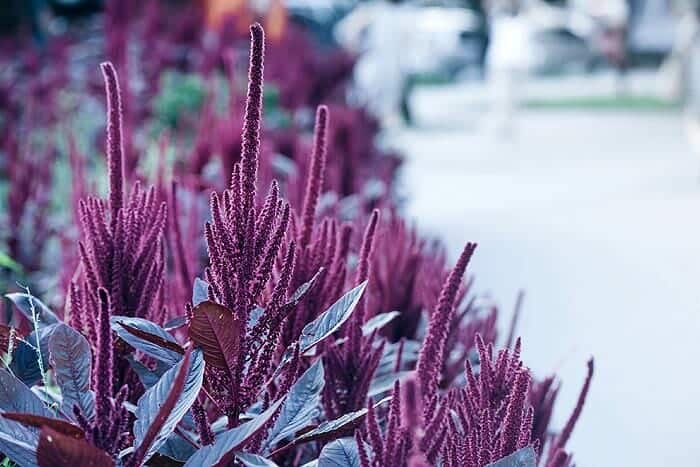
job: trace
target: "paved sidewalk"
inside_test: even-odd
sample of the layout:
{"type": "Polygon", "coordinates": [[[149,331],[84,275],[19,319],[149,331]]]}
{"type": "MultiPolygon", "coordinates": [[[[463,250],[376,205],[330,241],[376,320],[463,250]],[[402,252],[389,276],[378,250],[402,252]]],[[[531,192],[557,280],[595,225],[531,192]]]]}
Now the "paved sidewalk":
{"type": "Polygon", "coordinates": [[[476,275],[478,290],[489,291],[510,310],[519,287],[527,291],[520,331],[524,340],[524,359],[539,375],[555,370],[565,379],[555,421],[561,424],[571,411],[585,374],[585,361],[592,353],[596,358],[596,375],[587,407],[571,442],[578,466],[589,467],[696,465],[700,452],[697,437],[700,433],[700,345],[700,162],[686,146],[680,116],[671,112],[623,113],[619,112],[531,111],[519,113],[515,137],[507,141],[487,130],[478,115],[485,110],[451,88],[421,91],[417,97],[423,128],[391,131],[388,139],[408,155],[402,183],[411,201],[407,210],[430,233],[439,233],[455,255],[467,239],[480,243],[470,271],[476,275]]]}

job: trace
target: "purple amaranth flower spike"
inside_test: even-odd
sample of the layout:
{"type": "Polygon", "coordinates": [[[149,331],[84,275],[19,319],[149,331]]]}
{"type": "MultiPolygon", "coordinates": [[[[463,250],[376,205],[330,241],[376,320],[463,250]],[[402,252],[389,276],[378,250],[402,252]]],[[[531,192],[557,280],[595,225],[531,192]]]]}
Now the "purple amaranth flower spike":
{"type": "Polygon", "coordinates": [[[590,387],[594,371],[594,361],[592,357],[588,362],[587,366],[588,370],[585,381],[578,398],[577,403],[565,426],[562,430],[554,439],[549,449],[549,458],[547,462],[547,467],[566,467],[570,465],[571,457],[564,454],[564,449],[565,445],[570,437],[581,413],[590,387]]]}
{"type": "Polygon", "coordinates": [[[42,254],[46,248],[46,242],[53,232],[47,221],[51,198],[51,190],[53,179],[52,169],[55,156],[54,151],[48,148],[39,150],[32,147],[29,142],[21,141],[11,134],[3,144],[4,156],[6,160],[4,167],[7,172],[8,186],[5,202],[7,217],[7,252],[14,261],[18,262],[27,273],[32,273],[42,269],[42,254]]]}
{"type": "Polygon", "coordinates": [[[400,382],[396,381],[393,388],[391,404],[387,413],[384,434],[380,430],[380,419],[371,402],[368,403],[368,412],[362,430],[357,430],[355,434],[358,446],[363,446],[360,450],[360,467],[405,467],[409,450],[411,446],[411,440],[408,428],[402,425],[401,403],[402,403],[400,382]]]}
{"type": "Polygon", "coordinates": [[[475,378],[470,362],[466,361],[466,386],[451,399],[443,396],[438,404],[449,404],[459,420],[459,426],[447,424],[446,439],[441,448],[446,467],[481,467],[510,454],[521,447],[530,444],[532,428],[531,408],[527,399],[528,390],[531,377],[529,371],[523,367],[519,357],[519,351],[501,350],[494,362],[491,353],[481,338],[477,336],[480,360],[480,374],[475,378]],[[446,455],[446,449],[454,450],[454,454],[446,455]]]}
{"type": "MultiPolygon", "coordinates": [[[[379,210],[375,209],[372,213],[369,220],[364,234],[360,251],[356,274],[355,282],[359,284],[369,279],[370,273],[371,258],[377,226],[379,219],[379,210]]],[[[365,309],[365,301],[363,297],[358,305],[358,309],[353,316],[353,320],[361,325],[365,320],[366,316],[365,309]]]]}
{"type": "Polygon", "coordinates": [[[319,106],[316,115],[316,121],[314,133],[314,142],[310,168],[307,180],[306,190],[302,208],[301,223],[301,231],[299,237],[299,242],[300,248],[304,249],[309,243],[313,227],[316,210],[316,206],[323,187],[324,171],[326,160],[327,145],[328,109],[326,106],[319,106]]]}
{"type": "Polygon", "coordinates": [[[248,73],[248,87],[247,91],[245,115],[242,137],[241,166],[241,191],[244,213],[253,208],[260,147],[260,135],[262,115],[263,95],[263,61],[265,47],[264,34],[262,27],[257,23],[250,27],[251,41],[250,59],[248,73]]]}
{"type": "MultiPolygon", "coordinates": [[[[234,165],[229,188],[221,194],[213,193],[210,202],[211,222],[206,224],[205,231],[210,263],[206,271],[210,298],[228,309],[246,331],[241,333],[239,347],[247,350],[230,359],[236,362],[227,374],[208,367],[205,385],[217,404],[229,417],[229,425],[233,427],[239,423],[238,415],[258,399],[262,385],[270,375],[274,362],[282,325],[294,308],[286,305],[289,288],[296,269],[296,248],[293,242],[287,242],[287,231],[291,215],[289,204],[280,198],[277,183],[272,183],[267,197],[260,211],[257,205],[257,171],[260,148],[260,129],[262,105],[262,83],[264,40],[262,28],[258,24],[251,26],[251,43],[248,94],[243,132],[243,149],[240,163],[234,165]],[[252,329],[246,326],[256,306],[261,307],[262,312],[252,329]]],[[[289,364],[284,371],[285,381],[289,380],[291,372],[297,371],[289,364]]]]}
{"type": "Polygon", "coordinates": [[[440,378],[440,374],[444,355],[444,349],[454,311],[455,300],[466,268],[477,245],[469,242],[465,247],[459,259],[444,285],[436,308],[431,316],[427,333],[421,350],[416,368],[423,392],[423,396],[426,401],[435,396],[440,378]]]}
{"type": "Polygon", "coordinates": [[[410,226],[394,211],[389,212],[389,219],[382,222],[378,229],[374,241],[374,247],[379,253],[373,256],[371,266],[373,277],[369,284],[366,299],[366,313],[368,318],[384,312],[399,311],[400,315],[387,325],[382,332],[392,342],[397,342],[404,338],[415,339],[424,307],[418,290],[421,286],[417,281],[421,266],[431,259],[424,252],[424,242],[418,236],[416,229],[410,226]]]}
{"type": "MultiPolygon", "coordinates": [[[[109,195],[107,203],[94,197],[88,197],[79,203],[79,213],[82,226],[82,238],[79,243],[82,277],[76,278],[71,297],[70,318],[88,338],[96,352],[98,362],[107,350],[101,343],[104,339],[103,324],[109,329],[109,318],[104,319],[96,312],[100,309],[99,289],[104,289],[110,301],[109,316],[117,314],[145,318],[158,321],[162,318],[161,307],[165,262],[164,253],[164,233],[166,222],[166,204],[157,200],[154,188],[143,190],[138,182],[134,185],[127,200],[124,196],[123,152],[120,107],[120,94],[116,72],[112,64],[106,63],[101,66],[104,78],[108,104],[107,151],[109,174],[109,195]]],[[[105,389],[107,393],[97,397],[110,397],[115,389],[127,382],[128,366],[124,360],[119,359],[114,366],[113,386],[105,389]]],[[[116,358],[123,356],[118,352],[116,358]]]]}
{"type": "Polygon", "coordinates": [[[93,369],[91,385],[95,394],[95,413],[92,420],[88,420],[86,416],[77,405],[73,407],[73,415],[84,432],[87,440],[97,447],[114,456],[124,447],[125,435],[128,421],[128,414],[124,404],[129,394],[129,389],[127,385],[122,385],[115,397],[112,397],[114,376],[113,342],[112,333],[110,328],[111,304],[107,289],[98,288],[99,312],[97,319],[98,327],[97,346],[95,350],[95,363],[93,369]]]}
{"type": "Polygon", "coordinates": [[[105,62],[100,65],[105,82],[107,101],[107,149],[109,189],[110,225],[112,231],[115,231],[119,211],[123,208],[124,188],[124,155],[122,130],[123,126],[122,117],[122,103],[116,70],[111,63],[105,62]]]}
{"type": "MultiPolygon", "coordinates": [[[[109,398],[112,393],[114,364],[113,357],[113,348],[112,333],[110,327],[111,303],[107,290],[103,288],[98,288],[99,312],[97,319],[98,328],[97,333],[97,343],[95,363],[95,369],[92,382],[95,389],[96,397],[96,418],[99,423],[109,425],[109,417],[111,410],[109,398]]],[[[105,431],[103,426],[101,426],[101,431],[105,431]]]]}
{"type": "MultiPolygon", "coordinates": [[[[362,326],[365,318],[363,300],[361,298],[353,315],[340,332],[348,339],[341,345],[328,347],[324,363],[328,385],[324,386],[323,401],[326,412],[339,416],[350,411],[358,410],[365,405],[368,391],[383,352],[385,342],[375,345],[376,331],[367,336],[363,336],[362,326]]],[[[379,217],[379,211],[375,210],[370,217],[362,240],[355,277],[355,284],[362,283],[368,279],[372,253],[372,246],[379,217]]]]}
{"type": "MultiPolygon", "coordinates": [[[[356,439],[362,442],[367,453],[360,455],[362,467],[394,466],[401,467],[408,465],[423,466],[442,465],[446,467],[483,467],[526,446],[532,446],[541,453],[540,441],[534,437],[535,409],[529,401],[531,376],[520,360],[520,339],[516,340],[514,349],[501,349],[494,359],[491,343],[487,345],[478,335],[476,339],[479,352],[479,371],[476,375],[470,362],[466,360],[465,371],[466,386],[459,389],[452,389],[444,394],[435,394],[427,400],[417,373],[405,380],[400,391],[398,383],[394,386],[392,408],[381,417],[374,411],[370,412],[364,428],[356,433],[356,439]],[[402,444],[403,448],[397,448],[392,439],[402,444]],[[383,427],[383,433],[377,434],[377,427],[383,427]],[[388,450],[395,454],[386,458],[388,450]],[[400,412],[393,404],[401,407],[400,412]]],[[[554,451],[542,465],[569,467],[571,458],[555,445],[554,451]]],[[[579,410],[575,410],[570,420],[575,420],[579,410]]],[[[589,384],[584,384],[583,395],[589,384]]]]}

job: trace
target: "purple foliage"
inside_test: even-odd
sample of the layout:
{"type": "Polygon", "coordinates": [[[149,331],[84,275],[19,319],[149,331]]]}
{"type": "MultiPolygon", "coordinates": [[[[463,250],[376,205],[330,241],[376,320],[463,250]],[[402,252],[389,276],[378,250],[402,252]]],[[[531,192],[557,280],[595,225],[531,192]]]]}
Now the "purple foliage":
{"type": "MultiPolygon", "coordinates": [[[[360,109],[318,104],[312,140],[272,131],[272,142],[262,141],[265,38],[260,24],[250,27],[251,41],[245,107],[233,95],[226,116],[205,108],[195,135],[193,159],[174,168],[178,180],[167,180],[162,150],[157,187],[142,188],[130,126],[142,119],[140,108],[123,109],[122,97],[136,101],[120,83],[112,63],[101,64],[107,95],[107,200],[85,195],[88,191],[77,150],[70,148],[77,181],[74,196],[80,221],[79,264],[68,264],[69,288],[65,319],[91,350],[82,376],[94,394],[94,416],[82,407],[61,407],[50,421],[40,400],[29,390],[14,392],[32,400],[21,407],[28,413],[0,423],[0,430],[32,428],[24,452],[7,437],[0,438],[0,451],[36,457],[41,465],[88,465],[96,460],[142,466],[153,455],[152,464],[190,461],[189,466],[206,459],[212,465],[236,465],[238,453],[263,457],[284,466],[299,465],[329,453],[325,447],[338,438],[354,436],[355,442],[338,441],[341,448],[354,450],[362,467],[484,466],[529,445],[537,450],[542,467],[569,467],[573,458],[565,449],[583,407],[593,373],[592,361],[575,410],[559,434],[548,427],[559,385],[553,376],[538,382],[520,359],[520,340],[494,354],[497,310],[479,305],[464,274],[477,245],[468,243],[452,269],[440,245],[424,240],[397,213],[390,191],[398,159],[378,152],[372,141],[377,125],[360,109]],[[282,147],[288,147],[299,173],[274,180],[273,155],[282,147]],[[349,219],[340,216],[338,206],[324,206],[323,196],[331,191],[341,198],[361,197],[361,207],[349,219]],[[202,175],[218,150],[225,175],[213,182],[202,175]],[[361,196],[370,177],[385,183],[386,193],[379,196],[361,196]],[[208,218],[202,232],[198,204],[202,192],[210,192],[208,218]],[[391,321],[372,327],[372,320],[398,311],[391,321]],[[126,411],[128,397],[138,404],[134,417],[126,411]],[[244,121],[241,136],[234,135],[241,115],[244,121]],[[120,450],[134,446],[117,462],[120,450]],[[194,276],[203,271],[205,282],[194,276]]],[[[156,38],[164,26],[159,7],[149,7],[145,23],[131,24],[116,2],[108,2],[109,52],[122,68],[126,63],[126,30],[156,38]]],[[[290,107],[317,104],[336,95],[335,87],[297,76],[282,92],[290,107]],[[311,83],[296,102],[293,89],[311,83]]],[[[286,71],[278,49],[269,68],[279,80],[325,64],[316,58],[286,71]]],[[[25,207],[41,197],[28,191],[45,189],[38,184],[16,193],[10,215],[20,219],[25,207]]],[[[15,403],[0,392],[0,412],[17,412],[15,403]]],[[[0,345],[13,340],[13,330],[1,328],[0,345]]],[[[159,71],[146,69],[152,88],[159,71]]],[[[288,40],[292,43],[305,43],[291,31],[288,40]]],[[[193,41],[184,27],[182,42],[193,41]]],[[[49,365],[59,365],[62,360],[49,357],[49,365]]]]}

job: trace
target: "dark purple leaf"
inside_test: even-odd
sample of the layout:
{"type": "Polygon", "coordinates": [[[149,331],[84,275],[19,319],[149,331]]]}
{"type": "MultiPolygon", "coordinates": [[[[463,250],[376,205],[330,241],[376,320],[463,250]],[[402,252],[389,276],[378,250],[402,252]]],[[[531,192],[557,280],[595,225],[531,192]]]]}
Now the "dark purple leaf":
{"type": "Polygon", "coordinates": [[[206,363],[214,367],[231,371],[236,365],[239,351],[241,327],[239,322],[230,310],[223,306],[210,301],[205,301],[193,308],[193,316],[189,324],[189,334],[192,341],[202,349],[206,363]]]}
{"type": "Polygon", "coordinates": [[[172,335],[156,324],[145,319],[122,316],[113,316],[110,320],[112,329],[125,341],[134,348],[142,351],[148,355],[153,357],[170,365],[174,365],[180,361],[184,352],[183,348],[175,339],[172,335]]]}
{"type": "Polygon", "coordinates": [[[81,428],[66,421],[54,418],[50,418],[32,414],[11,412],[6,412],[1,414],[0,415],[4,418],[18,422],[23,425],[35,428],[41,428],[45,426],[50,428],[55,431],[67,436],[78,439],[85,439],[85,434],[81,428]]]}
{"type": "Polygon", "coordinates": [[[234,459],[235,455],[235,450],[241,447],[261,430],[275,413],[283,402],[285,398],[281,398],[275,402],[266,410],[257,416],[252,420],[234,428],[217,435],[216,440],[213,444],[202,447],[189,460],[184,467],[204,467],[221,466],[226,465],[234,459]]]}
{"type": "Polygon", "coordinates": [[[324,369],[320,358],[297,380],[290,390],[280,413],[268,436],[267,446],[272,446],[289,436],[293,435],[303,428],[309,425],[319,412],[318,408],[321,392],[324,386],[324,369]]]}
{"type": "Polygon", "coordinates": [[[162,378],[139,399],[135,415],[137,419],[134,424],[135,452],[128,465],[138,466],[147,461],[162,446],[194,402],[201,388],[204,374],[204,362],[201,351],[189,348],[180,362],[164,374],[162,378]]]}
{"type": "Polygon", "coordinates": [[[34,310],[36,314],[39,327],[58,323],[59,320],[53,311],[50,310],[42,301],[31,295],[26,293],[10,293],[5,295],[5,296],[13,302],[17,309],[31,322],[33,322],[32,311],[32,303],[34,306],[34,310]]]}
{"type": "Polygon", "coordinates": [[[537,467],[537,459],[536,454],[533,448],[529,446],[527,446],[493,463],[488,464],[487,467],[537,467]]]}
{"type": "Polygon", "coordinates": [[[86,441],[64,435],[45,426],[41,431],[36,455],[39,467],[105,467],[114,466],[114,462],[110,456],[105,452],[93,446],[86,441]]]}
{"type": "Polygon", "coordinates": [[[69,417],[73,417],[73,407],[77,405],[88,419],[92,419],[94,412],[94,397],[90,389],[91,365],[91,352],[89,343],[81,334],[64,324],[59,324],[53,332],[48,343],[48,347],[50,362],[55,374],[56,381],[61,390],[63,400],[62,409],[69,417]]]}
{"type": "Polygon", "coordinates": [[[325,445],[321,451],[318,461],[318,467],[360,467],[360,461],[356,441],[351,438],[342,438],[325,445]]]}
{"type": "Polygon", "coordinates": [[[10,337],[13,331],[11,327],[4,325],[0,325],[0,357],[1,357],[9,353],[10,337]]]}

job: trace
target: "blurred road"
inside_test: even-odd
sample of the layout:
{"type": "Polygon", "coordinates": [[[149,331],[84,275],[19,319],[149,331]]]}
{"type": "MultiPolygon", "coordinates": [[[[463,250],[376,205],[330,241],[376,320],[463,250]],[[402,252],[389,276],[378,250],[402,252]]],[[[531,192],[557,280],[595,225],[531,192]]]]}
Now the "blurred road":
{"type": "Polygon", "coordinates": [[[596,357],[596,373],[588,403],[570,444],[579,467],[696,465],[700,456],[700,388],[700,181],[700,162],[685,144],[680,114],[668,110],[647,112],[534,110],[520,112],[512,139],[504,140],[479,118],[484,110],[454,87],[420,90],[414,100],[421,124],[416,130],[399,129],[388,133],[388,140],[408,155],[402,182],[411,199],[406,209],[428,232],[442,236],[454,257],[468,239],[480,245],[471,267],[479,291],[490,291],[507,309],[500,324],[505,325],[518,289],[526,289],[525,306],[519,329],[524,341],[524,359],[538,375],[556,371],[564,381],[554,421],[561,426],[573,407],[585,374],[585,362],[590,354],[596,357]]]}

